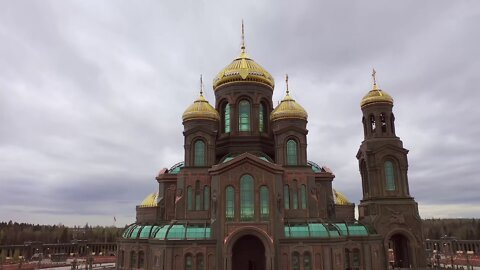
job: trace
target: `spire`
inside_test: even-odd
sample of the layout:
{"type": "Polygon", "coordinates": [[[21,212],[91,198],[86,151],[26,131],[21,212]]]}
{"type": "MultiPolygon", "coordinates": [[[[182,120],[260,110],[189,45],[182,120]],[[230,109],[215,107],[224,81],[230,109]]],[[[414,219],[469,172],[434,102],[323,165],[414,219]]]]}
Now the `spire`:
{"type": "Polygon", "coordinates": [[[244,23],[242,18],[242,23],[241,27],[242,25],[241,40],[241,47],[242,53],[245,53],[245,40],[244,27],[244,23]]]}
{"type": "Polygon", "coordinates": [[[374,68],[373,68],[372,72],[373,84],[373,90],[378,90],[378,87],[376,81],[376,72],[374,68]]]}
{"type": "Polygon", "coordinates": [[[286,80],[285,78],[286,84],[286,95],[289,95],[289,91],[288,78],[288,74],[286,74],[286,80]]]}
{"type": "Polygon", "coordinates": [[[203,96],[203,83],[202,74],[200,74],[200,96],[203,96]]]}

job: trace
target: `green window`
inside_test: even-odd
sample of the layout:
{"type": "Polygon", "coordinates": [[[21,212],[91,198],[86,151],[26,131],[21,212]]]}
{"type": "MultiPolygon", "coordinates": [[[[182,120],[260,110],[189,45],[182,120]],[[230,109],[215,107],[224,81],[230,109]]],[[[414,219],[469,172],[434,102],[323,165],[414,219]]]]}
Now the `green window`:
{"type": "Polygon", "coordinates": [[[290,209],[290,196],[289,187],[288,185],[284,185],[284,208],[286,209],[290,209]]]}
{"type": "Polygon", "coordinates": [[[300,258],[299,253],[295,252],[292,255],[292,270],[300,270],[300,258]]]}
{"type": "Polygon", "coordinates": [[[307,207],[306,189],[306,185],[302,184],[301,186],[300,193],[301,205],[301,209],[306,209],[307,207]]]}
{"type": "Polygon", "coordinates": [[[295,140],[291,139],[287,141],[287,165],[297,165],[298,160],[297,155],[297,143],[295,140]]]}
{"type": "Polygon", "coordinates": [[[189,210],[193,210],[193,193],[192,188],[193,187],[189,186],[187,188],[187,209],[189,210]]]}
{"type": "Polygon", "coordinates": [[[197,140],[194,145],[194,166],[205,166],[205,143],[201,140],[197,140]]]}
{"type": "Polygon", "coordinates": [[[204,191],[203,189],[204,195],[204,210],[209,210],[210,202],[210,191],[209,186],[204,186],[204,191]]]}
{"type": "Polygon", "coordinates": [[[385,175],[386,181],[386,189],[389,191],[393,191],[396,189],[395,184],[394,167],[393,162],[389,161],[386,161],[384,164],[385,175]]]}
{"type": "Polygon", "coordinates": [[[269,191],[267,186],[262,186],[260,189],[260,211],[261,219],[267,220],[269,217],[269,191]]]}
{"type": "Polygon", "coordinates": [[[264,103],[260,103],[259,110],[259,132],[264,132],[265,118],[264,120],[265,114],[265,108],[263,104],[264,103]]]}
{"type": "Polygon", "coordinates": [[[250,131],[250,104],[248,101],[244,100],[241,100],[239,104],[239,115],[238,113],[239,121],[239,131],[250,131]]]}
{"type": "Polygon", "coordinates": [[[197,179],[195,186],[195,210],[197,211],[202,210],[201,195],[202,195],[201,192],[200,187],[200,183],[197,179]]]}
{"type": "Polygon", "coordinates": [[[192,256],[191,254],[187,254],[185,258],[185,270],[193,270],[193,261],[192,256]]]}
{"type": "Polygon", "coordinates": [[[227,133],[231,131],[230,124],[230,105],[227,103],[224,108],[224,132],[227,133]]]}
{"type": "Polygon", "coordinates": [[[199,270],[204,270],[204,258],[203,254],[197,254],[196,259],[196,269],[199,270]]]}
{"type": "Polygon", "coordinates": [[[249,175],[243,175],[240,180],[240,212],[241,220],[246,221],[253,220],[254,214],[254,184],[253,177],[249,175]]]}
{"type": "Polygon", "coordinates": [[[232,186],[228,186],[226,189],[226,220],[229,221],[233,221],[234,219],[234,189],[232,186]]]}
{"type": "Polygon", "coordinates": [[[294,183],[292,189],[293,187],[292,194],[292,208],[294,209],[298,209],[298,194],[297,189],[298,191],[297,186],[298,186],[297,184],[297,180],[294,180],[293,183],[294,183]]]}
{"type": "Polygon", "coordinates": [[[313,269],[311,267],[311,257],[310,253],[306,252],[305,252],[303,256],[303,269],[305,270],[309,270],[313,269]]]}

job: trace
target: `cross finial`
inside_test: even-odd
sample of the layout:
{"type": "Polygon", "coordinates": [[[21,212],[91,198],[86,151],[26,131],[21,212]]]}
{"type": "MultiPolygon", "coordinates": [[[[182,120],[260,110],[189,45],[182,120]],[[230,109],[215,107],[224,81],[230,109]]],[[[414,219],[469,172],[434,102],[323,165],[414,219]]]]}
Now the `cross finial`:
{"type": "Polygon", "coordinates": [[[202,74],[200,74],[200,96],[203,96],[203,83],[202,74]]]}
{"type": "Polygon", "coordinates": [[[242,41],[241,47],[242,51],[245,51],[245,41],[244,26],[244,22],[242,18],[242,31],[241,29],[242,33],[240,34],[242,34],[241,39],[242,39],[241,43],[242,41]]]}
{"type": "Polygon", "coordinates": [[[288,74],[286,74],[286,80],[285,78],[286,84],[286,93],[288,96],[289,92],[288,77],[288,74]]]}
{"type": "Polygon", "coordinates": [[[372,72],[373,84],[373,88],[376,89],[377,89],[376,76],[376,72],[374,68],[373,68],[372,72]]]}

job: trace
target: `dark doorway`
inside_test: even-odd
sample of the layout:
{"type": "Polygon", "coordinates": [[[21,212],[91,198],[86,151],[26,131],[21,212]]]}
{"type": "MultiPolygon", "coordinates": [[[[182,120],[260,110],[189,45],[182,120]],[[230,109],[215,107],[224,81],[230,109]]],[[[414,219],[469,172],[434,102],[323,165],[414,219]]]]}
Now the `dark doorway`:
{"type": "Polygon", "coordinates": [[[251,235],[247,235],[238,239],[233,246],[232,251],[232,270],[266,270],[265,261],[265,248],[262,242],[256,237],[251,235]]]}
{"type": "Polygon", "coordinates": [[[390,238],[389,245],[389,250],[392,250],[393,255],[390,259],[390,264],[393,264],[393,267],[405,268],[409,268],[412,264],[410,260],[410,256],[409,243],[408,239],[404,236],[400,234],[395,234],[390,238]]]}

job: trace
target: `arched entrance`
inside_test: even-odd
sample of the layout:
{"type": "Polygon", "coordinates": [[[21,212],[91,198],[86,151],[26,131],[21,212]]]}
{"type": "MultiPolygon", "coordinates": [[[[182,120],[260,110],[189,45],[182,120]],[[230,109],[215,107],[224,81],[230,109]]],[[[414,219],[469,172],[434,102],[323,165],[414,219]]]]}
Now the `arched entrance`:
{"type": "Polygon", "coordinates": [[[389,256],[389,264],[394,267],[405,268],[409,268],[412,264],[411,259],[410,244],[408,238],[401,234],[395,234],[390,237],[388,248],[389,253],[388,258],[389,256]]]}
{"type": "Polygon", "coordinates": [[[266,270],[265,248],[261,240],[255,236],[251,235],[245,235],[238,239],[234,244],[232,248],[232,270],[266,270]]]}

